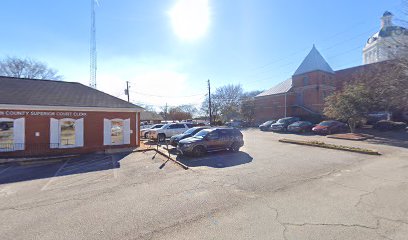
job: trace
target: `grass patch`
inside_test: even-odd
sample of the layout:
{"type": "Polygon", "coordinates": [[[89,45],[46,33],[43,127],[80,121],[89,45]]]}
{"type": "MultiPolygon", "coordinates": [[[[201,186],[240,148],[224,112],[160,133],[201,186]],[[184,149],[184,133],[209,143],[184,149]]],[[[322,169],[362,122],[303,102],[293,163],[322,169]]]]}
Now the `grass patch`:
{"type": "Polygon", "coordinates": [[[381,153],[377,151],[368,149],[353,147],[340,145],[330,144],[322,142],[316,141],[303,141],[287,139],[280,139],[279,142],[289,143],[294,144],[311,146],[324,148],[331,149],[346,151],[360,153],[372,155],[381,155],[381,153]]]}

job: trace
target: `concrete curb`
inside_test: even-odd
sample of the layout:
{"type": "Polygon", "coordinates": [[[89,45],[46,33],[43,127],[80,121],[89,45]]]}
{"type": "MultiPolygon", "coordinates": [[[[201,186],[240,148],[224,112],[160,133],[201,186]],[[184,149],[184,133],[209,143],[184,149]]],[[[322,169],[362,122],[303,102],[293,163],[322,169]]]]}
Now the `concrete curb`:
{"type": "Polygon", "coordinates": [[[375,150],[365,149],[352,147],[346,146],[341,145],[329,144],[322,142],[321,142],[301,141],[288,139],[280,139],[279,142],[286,143],[301,145],[303,145],[317,147],[329,149],[339,150],[344,151],[353,152],[371,155],[382,155],[381,153],[375,150]]]}

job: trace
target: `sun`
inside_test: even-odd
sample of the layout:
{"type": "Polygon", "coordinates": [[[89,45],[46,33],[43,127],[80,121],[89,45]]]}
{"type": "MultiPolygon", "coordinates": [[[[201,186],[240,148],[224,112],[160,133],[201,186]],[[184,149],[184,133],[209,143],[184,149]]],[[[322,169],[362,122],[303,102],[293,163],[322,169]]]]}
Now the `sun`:
{"type": "Polygon", "coordinates": [[[172,26],[175,33],[178,37],[184,40],[190,41],[199,39],[205,35],[209,26],[210,20],[210,13],[209,0],[177,0],[175,4],[169,12],[170,17],[172,26]]]}

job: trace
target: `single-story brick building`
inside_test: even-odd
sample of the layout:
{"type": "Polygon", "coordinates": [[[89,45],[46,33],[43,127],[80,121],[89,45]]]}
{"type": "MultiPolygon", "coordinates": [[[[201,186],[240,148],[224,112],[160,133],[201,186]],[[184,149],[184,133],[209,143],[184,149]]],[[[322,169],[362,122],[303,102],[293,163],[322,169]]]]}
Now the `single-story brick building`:
{"type": "Polygon", "coordinates": [[[117,151],[136,148],[140,145],[139,133],[140,125],[140,113],[143,108],[79,83],[47,80],[27,79],[8,77],[0,77],[0,157],[30,156],[70,154],[78,154],[94,152],[117,151]]]}

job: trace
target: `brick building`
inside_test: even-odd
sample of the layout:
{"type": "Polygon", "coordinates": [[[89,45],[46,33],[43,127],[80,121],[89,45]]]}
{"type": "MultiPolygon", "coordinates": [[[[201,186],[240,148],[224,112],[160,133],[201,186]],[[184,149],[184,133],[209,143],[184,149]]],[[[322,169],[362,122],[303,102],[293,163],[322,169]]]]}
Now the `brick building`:
{"type": "Polygon", "coordinates": [[[79,83],[57,81],[25,79],[6,77],[0,77],[0,157],[27,156],[71,154],[76,154],[94,152],[117,151],[139,147],[139,137],[140,115],[142,108],[79,83]]]}
{"type": "MultiPolygon", "coordinates": [[[[402,44],[408,42],[408,30],[400,26],[394,25],[392,21],[393,14],[386,10],[381,19],[381,26],[380,30],[368,39],[363,51],[363,61],[365,65],[334,71],[314,46],[298,68],[290,78],[263,92],[255,97],[255,117],[257,124],[272,119],[278,119],[287,116],[299,116],[311,120],[321,117],[324,106],[324,99],[335,91],[339,90],[348,82],[356,78],[369,78],[375,75],[382,74],[386,74],[392,67],[392,59],[396,57],[401,50],[402,44]]],[[[408,117],[408,111],[403,114],[407,120],[408,117]]]]}
{"type": "Polygon", "coordinates": [[[312,49],[292,76],[292,77],[282,82],[268,90],[261,93],[255,97],[255,117],[257,124],[272,119],[278,119],[287,116],[297,116],[311,120],[321,118],[324,107],[324,99],[335,91],[341,89],[347,82],[351,81],[355,78],[364,75],[369,76],[370,74],[381,73],[381,69],[385,69],[390,62],[380,62],[334,71],[322,56],[314,45],[312,49]]]}

